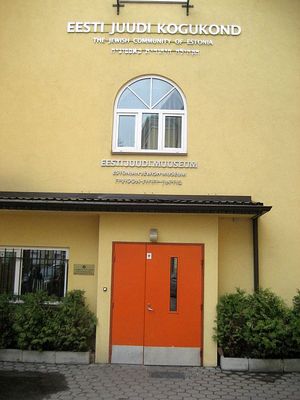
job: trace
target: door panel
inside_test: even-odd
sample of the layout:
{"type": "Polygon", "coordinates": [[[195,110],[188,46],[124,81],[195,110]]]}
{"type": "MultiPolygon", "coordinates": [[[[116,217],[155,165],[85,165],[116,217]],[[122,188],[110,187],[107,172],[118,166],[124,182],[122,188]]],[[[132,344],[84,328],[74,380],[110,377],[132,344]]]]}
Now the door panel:
{"type": "Polygon", "coordinates": [[[144,326],[144,300],[145,278],[145,247],[143,244],[117,243],[114,248],[113,294],[112,309],[113,309],[112,318],[112,335],[111,340],[113,345],[124,345],[143,346],[144,326]]]}
{"type": "Polygon", "coordinates": [[[178,347],[144,347],[144,365],[160,365],[193,366],[201,366],[201,355],[200,348],[195,347],[191,348],[185,347],[184,348],[178,347]]]}
{"type": "Polygon", "coordinates": [[[112,315],[112,332],[111,337],[112,351],[111,362],[155,364],[166,365],[200,365],[200,349],[202,341],[202,287],[201,264],[203,257],[201,245],[151,244],[116,243],[114,248],[112,315]]]}
{"type": "Polygon", "coordinates": [[[149,311],[146,306],[145,323],[145,331],[144,346],[181,347],[200,347],[201,339],[201,325],[200,316],[202,296],[201,290],[200,269],[201,261],[200,246],[166,245],[147,245],[147,252],[152,253],[152,260],[147,260],[146,277],[146,304],[150,304],[153,311],[149,311]],[[170,311],[170,280],[171,259],[175,257],[178,261],[177,298],[177,311],[170,311]]]}

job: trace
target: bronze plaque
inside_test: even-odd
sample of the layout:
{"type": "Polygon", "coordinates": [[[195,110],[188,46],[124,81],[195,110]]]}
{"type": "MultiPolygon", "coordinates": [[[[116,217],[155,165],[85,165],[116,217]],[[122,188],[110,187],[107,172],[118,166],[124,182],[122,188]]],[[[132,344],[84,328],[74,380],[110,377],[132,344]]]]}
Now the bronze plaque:
{"type": "Polygon", "coordinates": [[[94,275],[95,273],[95,265],[91,264],[74,264],[74,274],[77,275],[94,275]]]}

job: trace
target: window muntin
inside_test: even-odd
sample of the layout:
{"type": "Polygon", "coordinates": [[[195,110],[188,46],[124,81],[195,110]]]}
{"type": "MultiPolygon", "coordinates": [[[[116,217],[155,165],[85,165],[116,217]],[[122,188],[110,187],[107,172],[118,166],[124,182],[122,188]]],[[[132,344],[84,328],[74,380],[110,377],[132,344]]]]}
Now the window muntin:
{"type": "Polygon", "coordinates": [[[185,108],[184,107],[181,96],[178,91],[175,89],[164,97],[157,103],[156,102],[155,108],[161,109],[164,110],[182,110],[185,108]]]}
{"type": "Polygon", "coordinates": [[[135,93],[128,89],[126,89],[123,94],[119,101],[118,106],[119,109],[143,109],[145,108],[145,104],[135,93]]]}
{"type": "Polygon", "coordinates": [[[31,248],[21,249],[0,248],[0,293],[6,293],[14,295],[19,295],[32,292],[45,291],[50,295],[54,295],[58,297],[64,297],[66,290],[67,276],[68,254],[67,250],[53,249],[35,249],[31,248]]]}
{"type": "Polygon", "coordinates": [[[152,98],[153,104],[155,104],[160,101],[160,99],[166,96],[173,88],[173,86],[169,83],[163,80],[159,79],[155,79],[153,80],[152,81],[152,98]]]}
{"type": "Polygon", "coordinates": [[[149,107],[150,105],[151,82],[149,79],[142,79],[136,82],[135,82],[131,85],[130,86],[130,90],[143,101],[145,105],[149,107]]]}
{"type": "Polygon", "coordinates": [[[172,83],[160,78],[151,76],[135,80],[123,89],[116,100],[113,145],[113,152],[170,153],[186,153],[187,142],[186,135],[186,109],[185,100],[179,89],[172,83]]]}

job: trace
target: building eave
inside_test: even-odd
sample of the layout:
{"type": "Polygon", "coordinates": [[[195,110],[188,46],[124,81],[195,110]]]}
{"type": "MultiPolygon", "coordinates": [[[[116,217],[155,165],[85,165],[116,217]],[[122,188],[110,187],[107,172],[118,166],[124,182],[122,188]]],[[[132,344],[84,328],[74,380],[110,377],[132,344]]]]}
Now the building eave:
{"type": "Polygon", "coordinates": [[[252,217],[258,217],[271,210],[271,206],[266,206],[260,202],[253,202],[250,196],[228,196],[192,195],[188,196],[184,195],[140,195],[118,194],[76,193],[23,192],[0,192],[0,209],[5,210],[67,211],[100,212],[110,212],[175,213],[233,214],[248,215],[252,217]]]}

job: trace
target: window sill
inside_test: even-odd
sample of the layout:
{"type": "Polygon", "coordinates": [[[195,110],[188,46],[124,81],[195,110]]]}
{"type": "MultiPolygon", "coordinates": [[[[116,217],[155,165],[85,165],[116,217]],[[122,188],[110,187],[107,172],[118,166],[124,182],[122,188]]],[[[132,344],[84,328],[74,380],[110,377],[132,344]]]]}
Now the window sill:
{"type": "MultiPolygon", "coordinates": [[[[56,306],[61,304],[61,302],[59,301],[45,301],[47,302],[43,302],[43,304],[52,306],[56,306]]],[[[13,299],[8,301],[10,302],[8,303],[13,304],[24,304],[24,301],[20,299],[13,299]]]]}
{"type": "Polygon", "coordinates": [[[188,153],[184,151],[182,152],[166,152],[160,151],[162,152],[154,151],[121,151],[117,150],[119,151],[112,151],[111,154],[114,155],[144,155],[142,156],[147,155],[153,156],[154,155],[162,156],[160,155],[167,156],[187,156],[188,154],[188,153]]]}

